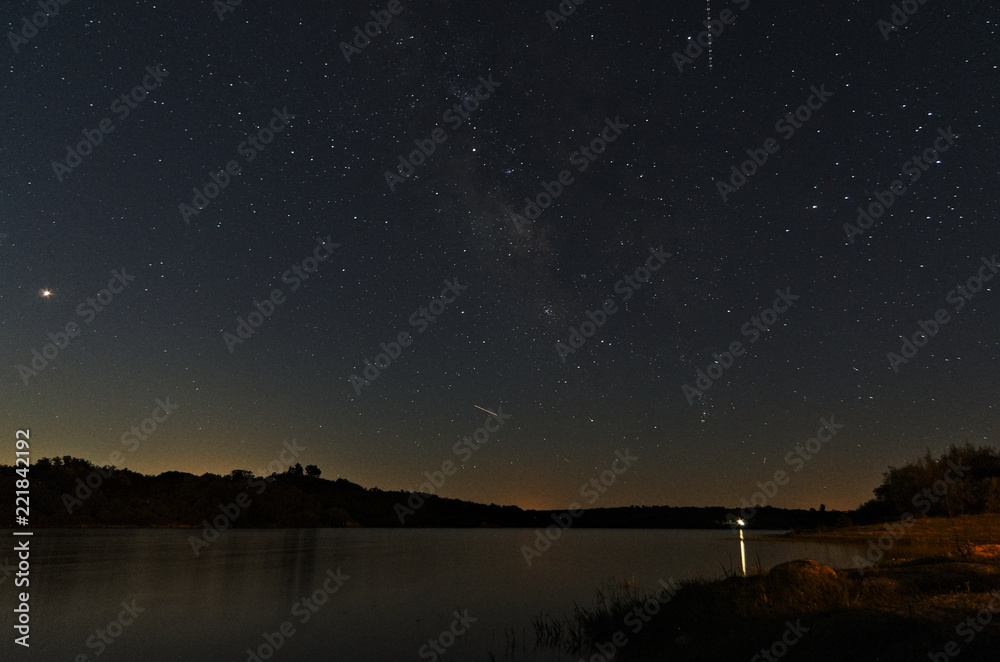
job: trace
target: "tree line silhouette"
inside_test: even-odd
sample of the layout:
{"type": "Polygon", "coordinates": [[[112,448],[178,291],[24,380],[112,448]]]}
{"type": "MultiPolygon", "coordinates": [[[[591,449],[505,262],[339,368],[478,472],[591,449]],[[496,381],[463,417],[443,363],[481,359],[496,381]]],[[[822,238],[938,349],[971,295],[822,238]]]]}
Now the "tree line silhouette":
{"type": "Polygon", "coordinates": [[[883,482],[874,489],[874,497],[862,505],[851,514],[858,523],[874,523],[898,519],[907,513],[917,516],[951,516],[1000,513],[1000,455],[996,449],[989,447],[974,448],[970,443],[963,446],[953,446],[936,459],[928,450],[923,457],[899,467],[890,467],[883,475],[883,482]]]}
{"type": "MultiPolygon", "coordinates": [[[[292,465],[284,472],[259,477],[249,470],[234,470],[226,476],[169,471],[153,476],[111,466],[99,466],[78,457],[39,458],[30,468],[31,527],[199,527],[219,514],[221,505],[233,503],[242,493],[252,501],[231,526],[235,528],[295,527],[548,527],[557,511],[526,511],[514,506],[488,505],[424,494],[419,506],[401,522],[397,508],[411,502],[412,492],[365,488],[342,478],[327,481],[317,465],[292,465]]],[[[890,467],[872,499],[849,513],[819,509],[783,509],[766,506],[757,510],[751,526],[760,529],[815,529],[894,520],[908,512],[916,516],[1000,513],[1000,456],[995,449],[966,447],[953,447],[936,460],[930,453],[901,467],[890,467]]],[[[583,528],[724,528],[730,507],[632,506],[588,509],[572,525],[583,528]]],[[[13,466],[0,465],[1,501],[14,493],[17,475],[13,466]]]]}

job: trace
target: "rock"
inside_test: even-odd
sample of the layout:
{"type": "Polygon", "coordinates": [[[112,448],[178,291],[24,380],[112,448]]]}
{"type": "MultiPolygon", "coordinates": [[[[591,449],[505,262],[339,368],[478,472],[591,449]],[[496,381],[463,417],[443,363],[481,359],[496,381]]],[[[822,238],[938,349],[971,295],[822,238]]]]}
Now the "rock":
{"type": "Polygon", "coordinates": [[[987,558],[1000,557],[1000,545],[994,544],[984,544],[982,545],[974,545],[970,551],[972,556],[982,558],[987,558]]]}
{"type": "Polygon", "coordinates": [[[771,569],[764,580],[769,602],[773,608],[800,612],[807,611],[822,611],[835,608],[842,604],[846,594],[845,586],[833,568],[811,559],[800,559],[781,564],[771,569]]]}

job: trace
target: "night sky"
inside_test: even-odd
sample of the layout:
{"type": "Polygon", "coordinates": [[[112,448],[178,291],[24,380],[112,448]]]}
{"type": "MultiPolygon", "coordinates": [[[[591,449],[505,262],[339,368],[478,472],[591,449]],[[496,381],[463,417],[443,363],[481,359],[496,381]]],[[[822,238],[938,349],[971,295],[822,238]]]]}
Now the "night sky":
{"type": "MultiPolygon", "coordinates": [[[[929,0],[897,30],[879,29],[893,12],[890,2],[815,4],[757,0],[611,3],[588,0],[557,22],[558,1],[391,3],[311,2],[272,5],[248,0],[223,12],[209,0],[64,4],[31,39],[5,37],[0,154],[0,331],[5,376],[0,382],[3,429],[31,428],[33,457],[71,455],[147,473],[263,470],[293,438],[305,448],[299,460],[371,488],[414,489],[449,459],[460,466],[439,491],[445,496],[533,508],[564,508],[624,450],[639,458],[594,505],[735,505],[781,469],[792,476],[771,503],[777,506],[851,508],[867,499],[885,469],[956,443],[995,444],[1000,380],[1000,281],[967,284],[999,252],[997,9],[993,2],[929,0]],[[674,55],[725,9],[732,20],[703,53],[680,65],[674,55]],[[949,319],[905,364],[888,357],[943,307],[949,319]],[[843,427],[796,471],[784,458],[832,418],[843,427]],[[863,233],[844,230],[897,179],[905,189],[863,233]],[[459,455],[452,448],[491,418],[476,406],[511,417],[477,450],[459,455]],[[742,352],[709,388],[692,396],[698,376],[738,341],[742,352]],[[366,364],[403,334],[408,343],[376,379],[364,384],[366,364]],[[609,299],[605,322],[581,347],[570,347],[570,335],[609,299]],[[749,154],[768,156],[741,188],[719,191],[749,154]],[[363,48],[346,49],[374,12],[392,17],[363,48]],[[81,331],[44,364],[36,355],[71,322],[81,331]],[[524,209],[564,173],[565,186],[545,210],[524,209]],[[419,146],[435,150],[403,177],[399,162],[419,146]],[[253,334],[236,342],[238,324],[265,303],[253,334]],[[163,421],[141,442],[129,432],[154,413],[163,421]],[[86,134],[101,136],[80,160],[67,154],[86,134]],[[213,177],[226,185],[197,211],[194,188],[215,194],[213,177]],[[795,300],[770,314],[779,290],[795,300]]],[[[21,31],[37,4],[20,0],[5,7],[5,31],[21,31]]]]}

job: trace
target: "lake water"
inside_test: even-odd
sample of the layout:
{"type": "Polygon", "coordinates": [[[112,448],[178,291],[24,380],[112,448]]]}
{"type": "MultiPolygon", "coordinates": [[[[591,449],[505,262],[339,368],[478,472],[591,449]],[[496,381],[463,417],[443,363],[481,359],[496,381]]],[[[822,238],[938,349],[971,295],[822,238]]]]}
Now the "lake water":
{"type": "MultiPolygon", "coordinates": [[[[531,618],[541,611],[559,615],[576,603],[591,605],[596,591],[613,578],[634,580],[651,590],[659,580],[722,577],[724,569],[739,568],[739,542],[730,531],[568,529],[530,568],[519,549],[534,543],[535,531],[520,529],[433,530],[313,529],[229,531],[195,557],[186,530],[38,530],[31,542],[31,654],[12,644],[9,625],[4,627],[0,659],[88,661],[253,661],[247,649],[269,651],[265,632],[278,647],[271,660],[396,662],[439,659],[443,661],[529,660],[536,662],[579,659],[555,650],[535,650],[531,618]],[[476,621],[454,625],[462,636],[441,635],[454,623],[456,611],[476,621]],[[441,656],[424,647],[431,638],[450,645],[441,656]],[[306,606],[299,601],[314,594],[326,604],[306,606]],[[136,617],[124,609],[134,604],[136,617]]],[[[789,559],[809,557],[836,567],[848,567],[861,546],[748,541],[747,564],[768,568],[789,559]]],[[[4,624],[13,607],[14,591],[9,577],[3,580],[4,624]]]]}

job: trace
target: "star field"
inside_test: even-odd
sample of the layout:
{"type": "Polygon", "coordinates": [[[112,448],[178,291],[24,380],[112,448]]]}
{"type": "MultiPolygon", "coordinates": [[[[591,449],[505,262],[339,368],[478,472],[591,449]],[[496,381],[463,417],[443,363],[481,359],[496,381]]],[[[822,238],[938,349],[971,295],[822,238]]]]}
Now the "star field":
{"type": "MultiPolygon", "coordinates": [[[[348,61],[341,46],[384,5],[312,3],[291,7],[245,2],[219,17],[210,1],[176,4],[66,5],[17,52],[7,43],[0,167],[0,324],[6,375],[0,382],[6,430],[31,427],[39,455],[76,455],[103,465],[121,435],[169,395],[180,408],[126,460],[137,471],[223,472],[266,465],[292,437],[307,447],[304,461],[370,488],[413,489],[485,420],[477,405],[511,414],[510,422],[441,488],[444,496],[528,507],[562,508],[624,448],[641,459],[596,505],[729,505],[750,494],[831,414],[845,426],[774,501],[776,506],[851,508],[866,500],[886,468],[955,443],[995,443],[999,300],[990,281],[956,312],[946,297],[997,252],[997,9],[987,3],[930,1],[885,39],[878,26],[892,4],[795,5],[758,0],[711,4],[710,17],[730,6],[736,19],[680,72],[674,58],[702,28],[706,8],[696,3],[583,3],[553,30],[546,15],[558,2],[409,4],[348,61]],[[887,356],[942,306],[953,318],[897,371],[887,356]],[[723,201],[717,186],[770,137],[780,147],[723,201]],[[691,403],[682,391],[737,340],[746,351],[691,403]],[[751,344],[741,330],[786,288],[800,298],[751,344]],[[116,126],[60,180],[52,167],[106,117],[116,126]],[[845,229],[897,179],[907,187],[853,242],[845,229]],[[564,356],[556,349],[610,298],[618,307],[583,345],[564,356]],[[357,389],[351,382],[403,331],[413,340],[375,379],[357,389]],[[20,369],[71,321],[81,332],[32,376],[20,369]],[[775,127],[822,86],[832,94],[786,140],[775,127]],[[284,300],[238,345],[225,340],[277,287],[284,300]],[[446,138],[393,188],[386,179],[437,127],[446,138]],[[411,321],[450,280],[467,287],[420,331],[411,321]],[[186,222],[181,211],[232,160],[241,170],[186,222]],[[627,297],[615,286],[659,248],[672,256],[627,297]],[[111,109],[158,65],[166,74],[123,119],[111,109]],[[956,137],[911,183],[902,166],[934,144],[941,128],[956,137]],[[326,237],[340,246],[307,277],[283,278],[326,237]],[[277,111],[291,117],[250,160],[239,147],[266,127],[277,111]],[[565,170],[574,180],[532,220],[525,210],[565,170]],[[99,310],[86,304],[123,268],[135,278],[99,310]],[[615,120],[627,126],[592,159],[580,155],[615,120]],[[489,76],[499,84],[485,99],[475,89],[489,76]],[[449,126],[448,111],[464,105],[468,116],[449,126]]],[[[9,31],[35,6],[20,3],[7,9],[9,31]]]]}

